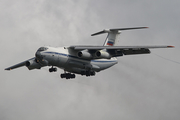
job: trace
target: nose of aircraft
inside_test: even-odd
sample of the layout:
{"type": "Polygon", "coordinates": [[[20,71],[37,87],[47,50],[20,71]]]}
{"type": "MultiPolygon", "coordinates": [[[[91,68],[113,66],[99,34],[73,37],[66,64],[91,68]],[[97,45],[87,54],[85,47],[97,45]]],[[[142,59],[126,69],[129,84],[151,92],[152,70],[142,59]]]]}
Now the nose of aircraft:
{"type": "Polygon", "coordinates": [[[42,59],[42,56],[40,51],[37,51],[35,54],[36,58],[38,59],[42,59]]]}

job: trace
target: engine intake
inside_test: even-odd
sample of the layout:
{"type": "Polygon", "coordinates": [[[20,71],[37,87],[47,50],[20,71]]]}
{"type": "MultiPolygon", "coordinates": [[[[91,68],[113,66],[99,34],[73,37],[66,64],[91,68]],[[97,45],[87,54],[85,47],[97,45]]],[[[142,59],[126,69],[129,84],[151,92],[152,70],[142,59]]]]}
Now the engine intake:
{"type": "Polygon", "coordinates": [[[111,57],[111,56],[108,52],[101,50],[100,51],[96,51],[95,56],[98,58],[110,59],[111,57]]]}
{"type": "Polygon", "coordinates": [[[91,53],[90,53],[86,51],[81,51],[77,53],[77,56],[80,58],[89,59],[93,58],[92,57],[91,53]]]}
{"type": "Polygon", "coordinates": [[[26,62],[26,66],[29,70],[36,69],[40,69],[41,67],[41,65],[35,61],[35,59],[27,61],[26,62]]]}

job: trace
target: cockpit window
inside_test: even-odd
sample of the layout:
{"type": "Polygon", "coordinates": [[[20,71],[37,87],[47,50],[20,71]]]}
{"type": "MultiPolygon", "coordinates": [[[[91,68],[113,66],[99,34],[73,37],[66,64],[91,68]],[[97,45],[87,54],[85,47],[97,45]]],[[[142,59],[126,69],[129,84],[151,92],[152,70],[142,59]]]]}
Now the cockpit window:
{"type": "Polygon", "coordinates": [[[37,50],[40,51],[44,51],[48,49],[47,47],[41,47],[37,50]]]}

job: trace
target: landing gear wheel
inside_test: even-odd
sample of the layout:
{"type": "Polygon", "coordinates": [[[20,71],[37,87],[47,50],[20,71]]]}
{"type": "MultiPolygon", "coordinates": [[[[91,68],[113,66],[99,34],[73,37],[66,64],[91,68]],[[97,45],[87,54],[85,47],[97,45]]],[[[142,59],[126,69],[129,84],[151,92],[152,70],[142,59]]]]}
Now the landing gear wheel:
{"type": "Polygon", "coordinates": [[[60,77],[62,78],[71,79],[75,78],[75,74],[67,73],[63,73],[65,74],[61,74],[60,77]]]}
{"type": "Polygon", "coordinates": [[[53,69],[51,68],[49,68],[49,72],[53,72],[53,69]]]}
{"type": "Polygon", "coordinates": [[[86,71],[86,75],[87,77],[90,76],[90,71],[86,71]]]}
{"type": "Polygon", "coordinates": [[[56,72],[57,70],[57,68],[52,68],[54,67],[50,68],[49,67],[49,72],[56,72]]]}
{"type": "Polygon", "coordinates": [[[61,74],[60,77],[62,78],[66,78],[66,74],[61,74]]]}
{"type": "Polygon", "coordinates": [[[82,76],[85,75],[88,77],[91,76],[95,76],[96,72],[95,74],[95,71],[90,70],[92,71],[87,70],[89,71],[81,71],[81,73],[80,73],[82,76]]]}
{"type": "Polygon", "coordinates": [[[93,71],[91,71],[90,74],[91,76],[95,76],[95,72],[93,71]]]}
{"type": "Polygon", "coordinates": [[[53,71],[56,72],[57,70],[57,68],[53,68],[53,71]]]}

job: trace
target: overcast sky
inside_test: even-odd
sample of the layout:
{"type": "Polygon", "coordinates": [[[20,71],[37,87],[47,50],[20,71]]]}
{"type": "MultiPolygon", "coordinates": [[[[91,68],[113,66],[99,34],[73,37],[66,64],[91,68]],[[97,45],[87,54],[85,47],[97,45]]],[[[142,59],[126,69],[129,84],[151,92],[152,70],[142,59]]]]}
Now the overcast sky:
{"type": "Polygon", "coordinates": [[[171,59],[180,63],[180,1],[176,0],[100,0],[6,0],[1,0],[0,9],[0,42],[1,56],[0,97],[0,119],[3,120],[90,120],[148,120],[180,120],[180,64],[170,61],[171,59]],[[99,73],[94,77],[86,77],[78,76],[73,80],[60,79],[59,75],[64,71],[59,69],[56,73],[48,73],[48,66],[40,70],[29,71],[26,67],[19,68],[12,71],[4,71],[5,68],[33,57],[38,48],[45,45],[54,46],[85,45],[103,45],[106,34],[92,37],[90,35],[103,29],[108,28],[135,27],[146,26],[150,29],[126,31],[123,31],[120,37],[119,45],[175,45],[176,49],[160,49],[152,50],[152,54],[146,55],[123,56],[118,58],[119,63],[111,68],[99,73]],[[156,56],[158,55],[167,59],[156,56]]]}

